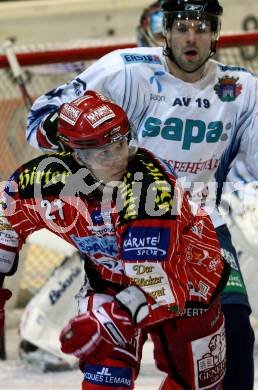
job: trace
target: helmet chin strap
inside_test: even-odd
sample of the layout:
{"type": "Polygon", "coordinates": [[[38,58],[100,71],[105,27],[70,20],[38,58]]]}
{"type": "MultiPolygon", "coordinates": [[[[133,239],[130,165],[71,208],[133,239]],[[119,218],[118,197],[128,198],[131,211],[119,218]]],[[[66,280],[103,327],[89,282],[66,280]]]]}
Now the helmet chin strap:
{"type": "Polygon", "coordinates": [[[215,55],[216,51],[216,40],[215,42],[211,42],[210,52],[209,53],[205,60],[195,69],[193,70],[185,70],[177,61],[174,55],[173,54],[172,50],[168,45],[167,38],[165,37],[166,46],[165,47],[163,51],[163,54],[169,58],[172,62],[176,64],[176,66],[180,68],[183,72],[191,74],[199,70],[208,60],[209,59],[215,55]]]}

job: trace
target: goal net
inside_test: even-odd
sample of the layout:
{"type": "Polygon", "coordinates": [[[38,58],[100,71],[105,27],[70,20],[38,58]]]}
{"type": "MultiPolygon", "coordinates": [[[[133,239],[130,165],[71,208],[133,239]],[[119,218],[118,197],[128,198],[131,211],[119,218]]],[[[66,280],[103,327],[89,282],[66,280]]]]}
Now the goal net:
{"type": "MultiPolygon", "coordinates": [[[[49,90],[73,78],[94,61],[110,51],[121,48],[135,47],[134,43],[119,42],[114,45],[108,42],[102,47],[99,42],[77,42],[69,47],[66,45],[48,44],[35,46],[15,47],[16,54],[23,71],[23,77],[32,100],[49,90]]],[[[0,168],[1,181],[5,181],[18,165],[36,156],[39,152],[28,145],[25,138],[25,131],[27,110],[19,89],[10,70],[7,59],[4,54],[0,52],[0,115],[1,119],[0,168]]],[[[22,267],[23,271],[19,285],[21,299],[25,304],[33,294],[43,285],[53,268],[60,264],[65,255],[64,251],[56,248],[52,245],[45,245],[52,240],[44,239],[41,245],[40,240],[32,241],[27,245],[25,259],[22,267]]],[[[242,33],[222,36],[219,41],[216,59],[225,64],[247,68],[258,75],[258,32],[242,33]]]]}

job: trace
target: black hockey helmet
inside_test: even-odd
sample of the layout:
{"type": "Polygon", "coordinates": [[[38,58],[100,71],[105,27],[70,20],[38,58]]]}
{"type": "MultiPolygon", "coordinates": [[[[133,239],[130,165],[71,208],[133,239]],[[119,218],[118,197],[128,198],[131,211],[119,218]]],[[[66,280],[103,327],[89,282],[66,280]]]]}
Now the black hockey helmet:
{"type": "Polygon", "coordinates": [[[206,13],[212,14],[216,15],[221,16],[223,12],[223,7],[219,4],[218,0],[164,0],[162,1],[161,2],[161,8],[165,11],[175,12],[184,11],[190,11],[206,13]]]}
{"type": "Polygon", "coordinates": [[[223,9],[217,0],[162,0],[161,3],[162,10],[164,11],[164,26],[165,30],[169,29],[172,25],[174,18],[191,19],[195,19],[200,20],[205,19],[211,21],[211,28],[213,32],[219,32],[220,26],[220,17],[223,13],[223,9]]]}

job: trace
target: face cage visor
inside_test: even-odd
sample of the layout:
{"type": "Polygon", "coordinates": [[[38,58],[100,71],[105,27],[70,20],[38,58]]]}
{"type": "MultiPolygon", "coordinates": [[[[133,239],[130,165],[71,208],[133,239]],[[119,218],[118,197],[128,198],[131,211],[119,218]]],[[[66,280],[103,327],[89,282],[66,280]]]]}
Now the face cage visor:
{"type": "Polygon", "coordinates": [[[182,33],[189,31],[183,27],[184,25],[194,29],[195,32],[200,34],[203,33],[212,33],[212,41],[216,41],[218,39],[221,25],[220,18],[219,16],[213,14],[192,12],[193,11],[179,11],[175,12],[164,12],[163,26],[164,28],[164,35],[166,35],[172,28],[175,23],[181,24],[182,29],[182,33]]]}
{"type": "MultiPolygon", "coordinates": [[[[126,141],[128,145],[129,152],[128,159],[129,160],[134,157],[137,152],[138,148],[138,137],[137,132],[134,126],[130,122],[130,127],[127,133],[123,135],[121,134],[117,134],[112,138],[110,142],[103,146],[97,148],[79,149],[74,149],[74,151],[79,158],[85,165],[90,166],[89,162],[92,156],[94,151],[107,151],[110,146],[117,142],[126,141]]],[[[105,167],[105,164],[110,165],[110,161],[116,159],[116,156],[112,156],[108,157],[106,156],[102,160],[99,156],[97,161],[105,167]]]]}

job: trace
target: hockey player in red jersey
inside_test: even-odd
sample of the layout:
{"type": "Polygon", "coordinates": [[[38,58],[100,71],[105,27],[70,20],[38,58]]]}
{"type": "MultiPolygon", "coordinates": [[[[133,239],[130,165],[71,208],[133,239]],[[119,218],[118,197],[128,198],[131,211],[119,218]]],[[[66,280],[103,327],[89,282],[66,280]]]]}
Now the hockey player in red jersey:
{"type": "MultiPolygon", "coordinates": [[[[140,365],[142,345],[149,331],[154,343],[157,366],[168,374],[161,389],[219,389],[225,372],[225,348],[223,315],[218,302],[218,297],[227,280],[229,266],[222,259],[215,231],[209,217],[201,210],[192,213],[186,194],[181,191],[171,167],[148,151],[138,148],[134,128],[121,108],[96,92],[88,91],[86,95],[61,106],[58,113],[58,138],[72,151],[41,156],[21,166],[12,176],[3,193],[4,210],[5,214],[1,222],[0,247],[0,270],[3,275],[9,273],[15,265],[20,248],[30,233],[43,228],[49,229],[76,247],[85,257],[86,274],[96,282],[94,289],[86,284],[79,293],[79,315],[72,319],[62,332],[60,338],[62,351],[76,356],[84,373],[83,389],[133,389],[140,365]]],[[[3,287],[0,291],[0,302],[4,302],[8,293],[3,287]]]]}

